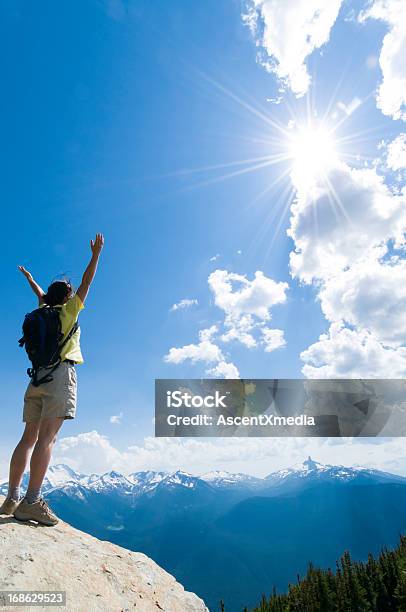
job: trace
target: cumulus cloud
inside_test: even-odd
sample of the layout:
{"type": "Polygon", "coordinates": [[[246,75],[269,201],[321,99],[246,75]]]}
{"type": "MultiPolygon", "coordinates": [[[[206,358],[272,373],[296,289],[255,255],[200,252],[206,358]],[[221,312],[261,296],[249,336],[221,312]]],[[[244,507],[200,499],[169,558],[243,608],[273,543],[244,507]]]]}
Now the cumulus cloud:
{"type": "Polygon", "coordinates": [[[343,0],[286,0],[282,2],[278,0],[249,0],[247,11],[243,18],[255,36],[257,45],[263,49],[262,63],[280,79],[289,86],[296,95],[301,96],[308,90],[310,79],[306,66],[306,59],[314,50],[322,47],[329,39],[331,30],[337,18],[343,0]]]}
{"type": "Polygon", "coordinates": [[[311,191],[305,190],[296,182],[297,198],[292,207],[291,223],[288,232],[295,242],[295,250],[291,253],[290,260],[292,275],[307,283],[317,280],[326,280],[361,259],[376,258],[384,254],[388,240],[393,239],[399,247],[403,242],[406,223],[406,194],[393,194],[374,169],[353,169],[341,162],[337,162],[328,172],[327,180],[321,176],[311,191]]]}
{"type": "Polygon", "coordinates": [[[245,276],[223,270],[217,270],[211,273],[208,280],[209,286],[214,295],[215,304],[225,312],[229,316],[233,318],[238,318],[244,315],[254,315],[260,319],[265,320],[271,319],[270,308],[274,305],[282,303],[286,301],[286,291],[288,287],[287,283],[283,282],[276,282],[270,278],[266,277],[263,272],[259,271],[255,272],[254,279],[251,281],[245,276]]]}
{"type": "Polygon", "coordinates": [[[122,423],[123,413],[124,412],[120,412],[118,415],[114,415],[110,416],[110,423],[112,424],[116,424],[118,425],[122,423]]]}
{"type": "Polygon", "coordinates": [[[113,446],[108,438],[95,430],[83,433],[78,435],[59,439],[56,446],[53,461],[55,464],[60,463],[68,464],[74,469],[91,473],[105,472],[114,469],[127,473],[127,459],[126,452],[123,453],[113,446]]]}
{"type": "Polygon", "coordinates": [[[171,308],[170,307],[170,312],[174,312],[174,311],[186,309],[192,306],[197,305],[198,305],[198,300],[196,299],[191,299],[185,298],[180,301],[180,302],[173,304],[171,308]]]}
{"type": "MultiPolygon", "coordinates": [[[[214,295],[215,304],[225,313],[224,324],[225,331],[221,337],[222,342],[238,341],[248,348],[256,347],[259,341],[255,336],[271,318],[271,308],[286,301],[286,293],[288,289],[288,284],[284,282],[277,282],[266,276],[260,271],[255,272],[254,278],[250,280],[244,275],[233,273],[226,270],[217,270],[209,275],[208,282],[209,286],[214,295]]],[[[281,330],[268,330],[268,335],[263,334],[263,342],[268,352],[285,344],[281,330]],[[271,350],[270,335],[274,332],[274,344],[271,350]],[[276,336],[282,334],[282,340],[279,336],[279,343],[276,342],[276,336]]]]}
{"type": "Polygon", "coordinates": [[[403,377],[406,372],[405,350],[406,338],[406,318],[403,313],[406,294],[404,279],[406,266],[398,254],[405,245],[406,215],[406,193],[392,191],[375,168],[354,169],[336,158],[324,175],[317,176],[311,185],[300,181],[300,174],[292,174],[292,180],[296,189],[296,199],[292,206],[289,234],[294,241],[294,249],[290,255],[291,274],[304,283],[313,284],[317,289],[322,311],[331,326],[328,332],[300,355],[305,364],[302,371],[306,377],[403,377]]]}
{"type": "Polygon", "coordinates": [[[232,363],[224,361],[220,361],[215,367],[208,371],[209,374],[213,376],[218,378],[233,379],[240,379],[240,374],[238,368],[232,363]]]}
{"type": "Polygon", "coordinates": [[[210,340],[214,334],[218,331],[216,326],[214,325],[209,328],[199,331],[199,343],[186,345],[178,348],[174,347],[170,349],[168,354],[163,358],[168,363],[179,364],[189,359],[193,363],[200,362],[209,363],[223,361],[223,356],[219,347],[210,340]]]}
{"type": "Polygon", "coordinates": [[[406,133],[402,133],[387,145],[387,158],[386,163],[389,168],[395,171],[403,169],[406,169],[406,133]]]}
{"type": "Polygon", "coordinates": [[[212,341],[218,331],[218,327],[214,325],[209,328],[204,329],[199,332],[199,343],[186,345],[178,348],[176,347],[171,348],[169,352],[163,359],[168,363],[178,364],[189,360],[194,364],[198,362],[202,362],[206,364],[216,364],[205,371],[210,376],[226,378],[239,378],[239,372],[236,366],[232,363],[228,362],[219,346],[212,341]]]}
{"type": "Polygon", "coordinates": [[[402,0],[373,0],[366,9],[360,13],[359,20],[364,23],[367,19],[376,19],[384,22],[389,26],[389,31],[384,37],[379,58],[379,62],[383,78],[378,90],[377,99],[377,105],[384,114],[396,119],[406,120],[406,65],[405,61],[406,53],[406,3],[402,0]]]}
{"type": "Polygon", "coordinates": [[[263,272],[257,271],[252,280],[243,275],[222,270],[217,270],[209,275],[208,281],[209,287],[214,295],[214,304],[223,311],[224,320],[219,323],[221,330],[215,325],[199,332],[199,342],[178,347],[172,347],[164,357],[164,361],[168,363],[179,364],[189,360],[193,363],[202,362],[206,364],[215,364],[205,372],[212,376],[228,378],[240,378],[238,369],[224,354],[218,343],[229,343],[236,341],[251,349],[261,345],[267,353],[282,347],[286,344],[282,330],[271,329],[267,325],[271,319],[271,308],[286,301],[286,294],[288,287],[287,282],[277,282],[270,278],[265,276],[263,272]]]}
{"type": "Polygon", "coordinates": [[[319,295],[323,312],[327,319],[333,323],[342,320],[358,329],[372,333],[376,340],[388,346],[396,347],[406,344],[406,260],[394,259],[396,260],[383,263],[375,260],[365,260],[356,263],[348,269],[335,277],[334,282],[328,283],[321,291],[319,295]]]}
{"type": "Polygon", "coordinates": [[[214,470],[226,470],[232,472],[242,472],[259,476],[264,476],[270,472],[300,463],[309,455],[321,462],[334,464],[359,465],[396,472],[406,475],[406,451],[403,439],[385,439],[383,444],[377,444],[377,439],[282,438],[274,438],[271,445],[267,438],[225,438],[216,440],[160,438],[148,437],[141,444],[128,447],[122,451],[114,447],[108,438],[94,431],[59,439],[53,457],[53,463],[66,463],[82,473],[101,473],[112,470],[127,474],[135,471],[150,470],[173,471],[179,469],[198,474],[214,470]]]}
{"type": "Polygon", "coordinates": [[[271,352],[286,345],[286,343],[283,330],[277,329],[271,329],[266,327],[261,329],[263,338],[262,339],[266,352],[271,352]]]}
{"type": "Polygon", "coordinates": [[[225,322],[225,326],[227,327],[227,331],[221,336],[221,340],[224,342],[238,341],[248,348],[252,348],[257,346],[257,342],[251,332],[254,330],[255,324],[252,315],[245,315],[237,318],[232,318],[228,317],[225,322]]]}
{"type": "Polygon", "coordinates": [[[395,348],[386,347],[381,343],[369,332],[350,329],[345,327],[343,323],[333,323],[327,334],[322,334],[317,342],[301,353],[301,358],[305,363],[303,370],[304,375],[309,378],[404,378],[406,371],[406,347],[395,348]]]}

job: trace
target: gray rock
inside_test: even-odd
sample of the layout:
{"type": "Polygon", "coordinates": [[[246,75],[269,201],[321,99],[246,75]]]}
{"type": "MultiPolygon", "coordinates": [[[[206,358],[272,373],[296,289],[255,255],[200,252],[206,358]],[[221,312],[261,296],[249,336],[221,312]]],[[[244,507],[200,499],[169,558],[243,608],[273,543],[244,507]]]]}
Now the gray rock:
{"type": "MultiPolygon", "coordinates": [[[[144,554],[133,552],[108,542],[102,541],[75,529],[61,521],[56,527],[44,527],[31,523],[20,523],[11,517],[0,517],[0,590],[24,590],[67,591],[67,601],[66,612],[119,612],[130,610],[137,612],[209,612],[204,603],[196,594],[187,591],[170,575],[144,554]]],[[[51,612],[55,607],[2,607],[1,610],[13,612],[20,609],[51,612]]]]}

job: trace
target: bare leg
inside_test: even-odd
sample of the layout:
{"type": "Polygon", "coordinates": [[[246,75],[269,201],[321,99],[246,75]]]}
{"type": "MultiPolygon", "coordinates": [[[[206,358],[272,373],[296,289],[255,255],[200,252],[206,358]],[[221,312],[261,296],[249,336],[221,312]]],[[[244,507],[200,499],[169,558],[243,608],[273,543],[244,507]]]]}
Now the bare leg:
{"type": "Polygon", "coordinates": [[[30,453],[37,441],[40,426],[40,422],[26,423],[23,435],[13,453],[10,464],[9,481],[9,488],[12,489],[19,487],[24,473],[28,463],[30,453]]]}
{"type": "Polygon", "coordinates": [[[30,479],[28,487],[29,490],[40,490],[51,458],[53,447],[56,441],[57,434],[64,421],[64,417],[53,417],[42,420],[39,429],[38,438],[31,457],[30,470],[30,479]]]}

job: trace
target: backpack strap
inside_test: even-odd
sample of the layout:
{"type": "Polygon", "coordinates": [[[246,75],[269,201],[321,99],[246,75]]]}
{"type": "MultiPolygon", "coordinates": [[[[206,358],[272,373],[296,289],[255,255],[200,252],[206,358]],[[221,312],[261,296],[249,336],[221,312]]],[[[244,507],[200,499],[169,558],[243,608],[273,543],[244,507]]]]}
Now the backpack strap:
{"type": "Polygon", "coordinates": [[[76,321],[69,332],[66,336],[62,342],[59,346],[59,352],[63,348],[72,337],[77,330],[79,329],[79,325],[77,321],[76,321]]]}
{"type": "Polygon", "coordinates": [[[31,379],[31,383],[36,387],[44,383],[51,382],[53,379],[52,373],[60,366],[61,361],[60,359],[45,376],[38,380],[38,369],[30,368],[27,369],[27,374],[31,379]]]}

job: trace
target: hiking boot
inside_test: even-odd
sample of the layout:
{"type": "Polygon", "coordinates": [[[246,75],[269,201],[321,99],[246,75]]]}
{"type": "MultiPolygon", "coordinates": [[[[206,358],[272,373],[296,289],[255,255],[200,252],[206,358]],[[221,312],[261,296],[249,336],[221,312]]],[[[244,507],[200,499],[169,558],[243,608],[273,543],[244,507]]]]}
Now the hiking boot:
{"type": "Polygon", "coordinates": [[[23,521],[27,521],[31,520],[43,525],[50,526],[56,525],[59,521],[58,517],[54,514],[44,499],[41,499],[31,504],[26,501],[24,498],[14,513],[14,517],[18,520],[23,521]]]}
{"type": "Polygon", "coordinates": [[[0,515],[6,515],[10,516],[13,515],[16,509],[20,503],[20,501],[17,501],[7,496],[0,508],[0,515]]]}

